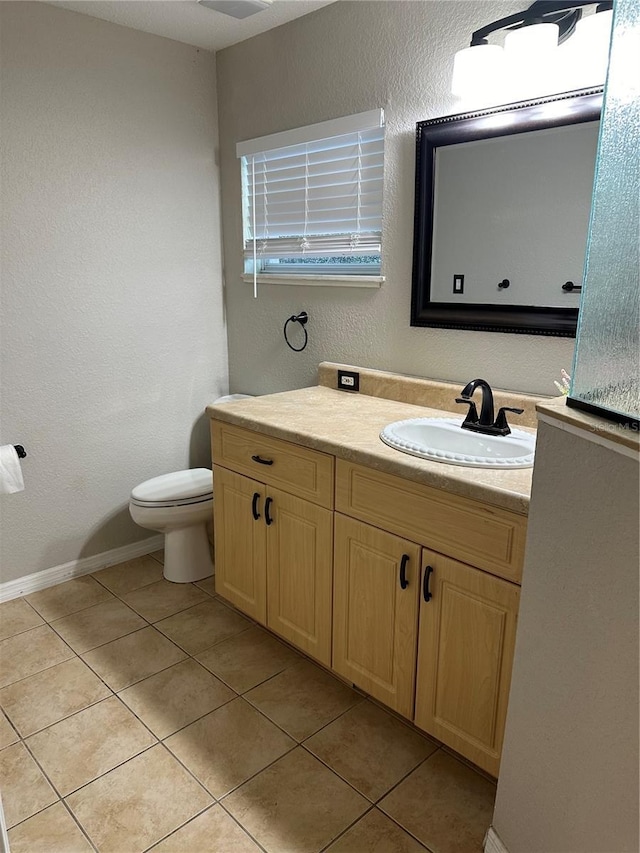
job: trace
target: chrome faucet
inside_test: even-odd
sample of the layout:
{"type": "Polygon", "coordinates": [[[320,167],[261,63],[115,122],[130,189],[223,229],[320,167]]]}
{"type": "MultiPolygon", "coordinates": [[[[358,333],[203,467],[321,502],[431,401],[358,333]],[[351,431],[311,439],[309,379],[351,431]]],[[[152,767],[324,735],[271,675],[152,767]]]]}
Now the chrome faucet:
{"type": "Polygon", "coordinates": [[[486,380],[478,378],[471,381],[462,389],[460,397],[456,398],[456,402],[465,404],[469,406],[467,415],[461,426],[462,428],[488,435],[508,435],[511,431],[506,419],[506,411],[521,414],[525,410],[518,408],[504,407],[500,408],[497,416],[494,421],[494,403],[492,389],[486,380]],[[482,399],[480,416],[478,416],[476,405],[472,398],[475,391],[480,386],[482,393],[482,399]]]}

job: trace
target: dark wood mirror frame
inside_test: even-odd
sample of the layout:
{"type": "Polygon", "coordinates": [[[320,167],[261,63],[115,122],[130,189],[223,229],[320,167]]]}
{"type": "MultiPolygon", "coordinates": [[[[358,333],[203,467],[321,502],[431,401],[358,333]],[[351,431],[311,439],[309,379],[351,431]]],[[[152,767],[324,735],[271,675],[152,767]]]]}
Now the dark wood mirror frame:
{"type": "Polygon", "coordinates": [[[592,121],[600,118],[602,103],[602,88],[575,91],[540,99],[519,102],[475,112],[452,115],[420,122],[416,126],[416,178],[411,325],[428,327],[575,337],[577,324],[578,308],[573,308],[432,302],[430,289],[434,208],[434,189],[436,152],[439,147],[473,141],[592,121]],[[486,118],[509,112],[511,120],[508,126],[487,127],[486,118]],[[544,105],[563,101],[564,110],[544,111],[544,105]]]}

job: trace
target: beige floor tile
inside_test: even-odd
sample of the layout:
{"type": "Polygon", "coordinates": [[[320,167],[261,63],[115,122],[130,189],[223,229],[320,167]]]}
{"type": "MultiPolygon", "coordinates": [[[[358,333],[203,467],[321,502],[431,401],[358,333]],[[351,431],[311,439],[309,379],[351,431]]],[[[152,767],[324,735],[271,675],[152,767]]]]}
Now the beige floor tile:
{"type": "Polygon", "coordinates": [[[148,555],[163,565],[164,565],[164,549],[160,549],[148,555]]]}
{"type": "Polygon", "coordinates": [[[8,834],[11,849],[11,853],[58,853],[92,853],[93,849],[63,804],[58,802],[10,830],[8,834]]]}
{"type": "Polygon", "coordinates": [[[119,691],[186,658],[185,653],[152,627],[148,627],[82,654],[83,658],[114,691],[119,691]]]}
{"type": "Polygon", "coordinates": [[[254,626],[238,635],[230,638],[197,655],[199,661],[239,693],[243,693],[287,668],[300,662],[301,658],[291,649],[260,628],[254,626]]]}
{"type": "Polygon", "coordinates": [[[100,585],[90,576],[84,576],[39,591],[26,596],[26,600],[47,621],[51,621],[111,599],[111,594],[100,585]]]}
{"type": "Polygon", "coordinates": [[[106,774],[68,797],[67,803],[100,853],[140,853],[160,840],[211,804],[212,799],[193,778],[162,745],[158,745],[106,774]]]}
{"type": "Polygon", "coordinates": [[[4,714],[0,713],[0,749],[17,742],[19,739],[18,735],[10,723],[6,718],[4,714]]]}
{"type": "Polygon", "coordinates": [[[343,835],[327,848],[327,853],[419,853],[426,850],[424,846],[409,835],[396,824],[376,809],[372,809],[343,835]]]}
{"type": "Polygon", "coordinates": [[[155,627],[190,654],[194,655],[223,640],[248,629],[252,624],[240,615],[217,601],[207,597],[206,601],[158,622],[155,627]]]}
{"type": "Polygon", "coordinates": [[[162,580],[121,596],[123,600],[144,618],[151,622],[159,621],[180,611],[185,610],[203,601],[209,601],[209,596],[204,592],[191,584],[178,584],[163,579],[162,580]]]}
{"type": "Polygon", "coordinates": [[[187,659],[122,691],[119,696],[133,711],[159,738],[163,739],[234,698],[236,694],[213,675],[193,660],[187,659]]]}
{"type": "Polygon", "coordinates": [[[199,581],[194,584],[212,596],[216,595],[215,588],[215,575],[212,575],[199,581]]]}
{"type": "Polygon", "coordinates": [[[379,804],[380,808],[414,835],[434,853],[480,853],[484,836],[491,822],[496,787],[482,776],[440,749],[414,771],[379,804]]]}
{"type": "Polygon", "coordinates": [[[39,625],[43,624],[43,620],[29,604],[22,598],[17,598],[7,602],[0,604],[0,640],[10,637],[39,625]]]}
{"type": "Polygon", "coordinates": [[[80,659],[76,657],[1,689],[0,694],[0,705],[24,738],[111,695],[111,691],[102,682],[80,659]]]}
{"type": "Polygon", "coordinates": [[[108,601],[55,621],[50,624],[78,654],[92,649],[144,627],[148,623],[116,597],[108,601]]]}
{"type": "Polygon", "coordinates": [[[370,702],[362,702],[351,709],[306,741],[305,746],[313,753],[358,790],[374,802],[386,793],[425,758],[437,749],[438,745],[420,735],[386,712],[370,702]]]}
{"type": "Polygon", "coordinates": [[[151,849],[153,853],[203,853],[207,851],[218,853],[260,853],[261,849],[239,825],[218,805],[215,805],[151,849]]]}
{"type": "Polygon", "coordinates": [[[120,596],[163,579],[163,565],[150,555],[147,555],[109,567],[93,573],[93,577],[116,595],[120,596]]]}
{"type": "Polygon", "coordinates": [[[216,798],[221,797],[291,749],[296,744],[243,700],[239,698],[214,711],[166,740],[167,746],[216,798]]]}
{"type": "Polygon", "coordinates": [[[304,740],[352,706],[362,701],[363,697],[320,668],[306,661],[300,663],[284,671],[245,694],[245,698],[298,741],[304,740]]]}
{"type": "Polygon", "coordinates": [[[53,784],[62,796],[66,795],[138,754],[155,743],[155,739],[136,717],[114,696],[74,715],[27,739],[26,743],[53,784]]]}
{"type": "Polygon", "coordinates": [[[41,625],[0,642],[0,688],[74,657],[73,651],[46,625],[41,625]]]}
{"type": "Polygon", "coordinates": [[[263,771],[225,799],[224,805],[251,835],[270,853],[315,853],[334,838],[362,814],[370,806],[367,801],[302,748],[298,748],[263,771]]]}
{"type": "Polygon", "coordinates": [[[7,829],[35,814],[58,800],[57,795],[23,744],[17,743],[0,751],[0,789],[2,793],[4,813],[7,829]]]}

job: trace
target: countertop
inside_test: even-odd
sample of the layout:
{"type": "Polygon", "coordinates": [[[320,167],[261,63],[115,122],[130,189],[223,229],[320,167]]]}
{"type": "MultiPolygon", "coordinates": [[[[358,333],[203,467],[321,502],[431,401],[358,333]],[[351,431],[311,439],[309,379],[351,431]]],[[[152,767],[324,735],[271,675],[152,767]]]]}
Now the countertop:
{"type": "MultiPolygon", "coordinates": [[[[455,416],[463,420],[460,411],[450,412],[383,398],[341,391],[322,385],[226,403],[209,405],[206,411],[211,418],[263,433],[420,483],[521,514],[528,514],[533,469],[498,470],[462,467],[424,460],[398,451],[384,444],[378,436],[382,428],[393,421],[419,417],[455,416]]],[[[529,433],[536,430],[525,428],[529,433]]]]}

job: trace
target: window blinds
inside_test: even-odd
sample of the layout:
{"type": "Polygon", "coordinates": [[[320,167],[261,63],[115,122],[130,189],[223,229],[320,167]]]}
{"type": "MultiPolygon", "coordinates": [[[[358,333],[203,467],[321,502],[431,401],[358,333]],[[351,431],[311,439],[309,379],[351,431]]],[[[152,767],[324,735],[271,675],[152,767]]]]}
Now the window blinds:
{"type": "Polygon", "coordinates": [[[242,160],[244,219],[244,251],[246,259],[291,258],[306,256],[342,256],[379,254],[381,250],[384,131],[382,109],[238,144],[237,151],[242,160]]]}

